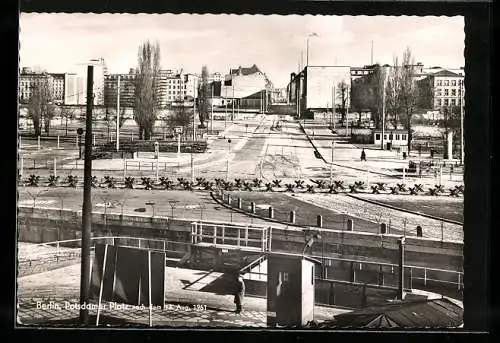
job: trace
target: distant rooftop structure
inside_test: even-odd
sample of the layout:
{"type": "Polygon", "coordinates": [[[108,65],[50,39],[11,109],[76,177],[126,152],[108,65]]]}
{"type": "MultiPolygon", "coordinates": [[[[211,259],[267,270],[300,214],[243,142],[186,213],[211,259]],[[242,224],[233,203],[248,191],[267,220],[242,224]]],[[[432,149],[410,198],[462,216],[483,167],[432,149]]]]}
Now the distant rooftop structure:
{"type": "Polygon", "coordinates": [[[248,68],[239,66],[238,68],[234,69],[230,69],[230,74],[233,75],[250,75],[256,73],[262,73],[262,72],[255,64],[248,68]]]}

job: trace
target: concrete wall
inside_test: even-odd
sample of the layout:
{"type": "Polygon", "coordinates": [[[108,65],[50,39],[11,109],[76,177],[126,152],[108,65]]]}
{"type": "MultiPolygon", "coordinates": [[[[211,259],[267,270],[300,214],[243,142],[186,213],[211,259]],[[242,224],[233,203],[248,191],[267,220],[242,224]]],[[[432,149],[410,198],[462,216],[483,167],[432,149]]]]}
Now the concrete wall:
{"type": "MultiPolygon", "coordinates": [[[[92,218],[93,226],[92,230],[94,236],[112,235],[165,239],[169,241],[167,249],[176,251],[179,256],[189,251],[191,228],[191,220],[161,218],[157,217],[153,218],[148,216],[109,214],[94,213],[92,218]]],[[[313,245],[308,254],[318,256],[328,256],[365,261],[393,263],[398,263],[398,240],[399,236],[334,230],[322,230],[321,234],[322,240],[313,245]]],[[[18,240],[24,242],[39,243],[59,240],[81,238],[81,211],[77,212],[67,210],[47,209],[35,209],[24,207],[18,207],[18,240]]],[[[406,246],[405,263],[410,265],[457,270],[462,270],[463,262],[463,244],[459,242],[440,241],[429,239],[413,237],[406,237],[406,246]]],[[[305,233],[300,229],[282,229],[272,228],[272,252],[302,253],[305,242],[305,233]]]]}

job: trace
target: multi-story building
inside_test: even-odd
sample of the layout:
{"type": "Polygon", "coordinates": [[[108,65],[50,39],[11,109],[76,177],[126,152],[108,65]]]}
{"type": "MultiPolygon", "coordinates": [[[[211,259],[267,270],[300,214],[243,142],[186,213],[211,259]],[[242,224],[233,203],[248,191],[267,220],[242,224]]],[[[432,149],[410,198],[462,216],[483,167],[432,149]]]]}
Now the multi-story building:
{"type": "Polygon", "coordinates": [[[29,102],[36,87],[44,87],[47,92],[48,97],[52,102],[53,98],[53,83],[54,79],[51,74],[44,72],[34,72],[28,68],[23,68],[20,74],[19,83],[19,103],[25,104],[29,102]]]}
{"type": "Polygon", "coordinates": [[[208,78],[208,82],[210,83],[215,82],[221,82],[225,79],[224,78],[221,73],[217,72],[214,72],[216,73],[209,74],[208,78]]]}
{"type": "Polygon", "coordinates": [[[193,98],[196,98],[198,93],[198,76],[193,74],[183,73],[183,71],[177,72],[170,70],[160,70],[159,84],[158,84],[160,95],[160,107],[165,107],[170,105],[175,102],[193,101],[193,98]]]}
{"type": "Polygon", "coordinates": [[[221,87],[221,91],[220,93],[225,103],[232,102],[234,101],[238,107],[243,108],[261,109],[266,108],[270,102],[273,85],[266,75],[255,64],[251,67],[247,68],[239,67],[234,69],[230,69],[230,73],[226,75],[224,83],[221,87]]]}
{"type": "MultiPolygon", "coordinates": [[[[81,105],[86,104],[87,92],[87,67],[88,63],[84,63],[77,65],[75,73],[66,74],[65,81],[65,104],[72,105],[81,105]]],[[[93,104],[97,106],[104,106],[105,75],[107,74],[107,68],[103,58],[100,58],[90,61],[93,66],[93,94],[94,98],[93,104]]]]}
{"type": "Polygon", "coordinates": [[[28,68],[22,68],[19,80],[19,99],[20,103],[27,103],[31,98],[33,90],[36,84],[44,82],[48,88],[50,97],[50,100],[57,104],[61,104],[64,102],[65,86],[65,74],[61,73],[34,72],[28,68]]]}
{"type": "Polygon", "coordinates": [[[331,108],[333,103],[340,104],[342,99],[339,90],[341,86],[345,88],[345,100],[348,108],[350,103],[351,75],[351,68],[348,66],[307,66],[298,74],[292,73],[290,82],[287,88],[289,103],[296,105],[299,118],[304,114],[312,115],[315,112],[324,112],[331,108]]]}
{"type": "Polygon", "coordinates": [[[128,74],[110,74],[106,75],[105,80],[104,104],[108,108],[117,108],[118,92],[118,80],[119,78],[120,90],[119,94],[120,100],[120,107],[133,107],[135,100],[135,69],[131,68],[128,74]]]}
{"type": "Polygon", "coordinates": [[[419,87],[422,89],[428,89],[431,91],[431,95],[428,100],[429,102],[429,108],[436,110],[441,110],[444,108],[465,106],[465,90],[463,82],[464,80],[463,70],[457,73],[444,69],[431,74],[419,81],[419,87]]]}

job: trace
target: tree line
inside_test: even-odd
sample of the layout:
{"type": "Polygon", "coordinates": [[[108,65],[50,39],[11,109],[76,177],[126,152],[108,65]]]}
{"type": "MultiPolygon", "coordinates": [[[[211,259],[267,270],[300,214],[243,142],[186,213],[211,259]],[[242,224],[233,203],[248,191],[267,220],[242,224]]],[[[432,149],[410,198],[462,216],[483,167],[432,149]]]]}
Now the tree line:
{"type": "MultiPolygon", "coordinates": [[[[133,117],[138,127],[139,140],[149,140],[154,135],[155,121],[159,118],[160,104],[160,83],[161,57],[159,44],[146,40],[138,47],[137,64],[135,69],[134,90],[133,117]]],[[[53,94],[48,75],[42,72],[32,85],[30,98],[28,102],[28,116],[33,122],[35,135],[41,135],[43,130],[48,136],[50,128],[50,120],[55,116],[55,107],[53,94]]],[[[209,117],[209,98],[211,94],[211,85],[208,79],[209,74],[207,66],[202,66],[201,79],[197,86],[198,98],[193,97],[193,101],[195,101],[200,123],[199,128],[206,128],[206,123],[209,117]]],[[[193,123],[195,112],[194,108],[182,105],[175,108],[171,114],[164,119],[168,128],[181,127],[186,131],[193,123]]],[[[107,107],[105,120],[109,129],[116,120],[117,113],[113,114],[107,107]]],[[[61,116],[66,118],[66,128],[68,118],[72,118],[74,114],[71,109],[61,107],[61,116]]],[[[119,113],[121,127],[124,121],[124,108],[119,113]]]]}

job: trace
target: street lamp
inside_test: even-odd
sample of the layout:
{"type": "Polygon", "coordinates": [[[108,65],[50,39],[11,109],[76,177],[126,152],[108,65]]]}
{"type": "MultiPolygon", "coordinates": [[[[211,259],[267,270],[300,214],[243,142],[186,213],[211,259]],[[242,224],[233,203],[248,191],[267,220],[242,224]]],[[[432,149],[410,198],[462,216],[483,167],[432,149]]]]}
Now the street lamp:
{"type": "Polygon", "coordinates": [[[311,37],[315,37],[319,36],[315,33],[310,33],[307,38],[307,42],[306,59],[306,67],[308,66],[309,54],[309,38],[311,37]]]}
{"type": "Polygon", "coordinates": [[[330,172],[330,186],[333,182],[333,161],[334,155],[335,141],[332,141],[331,151],[331,155],[330,172]]]}

